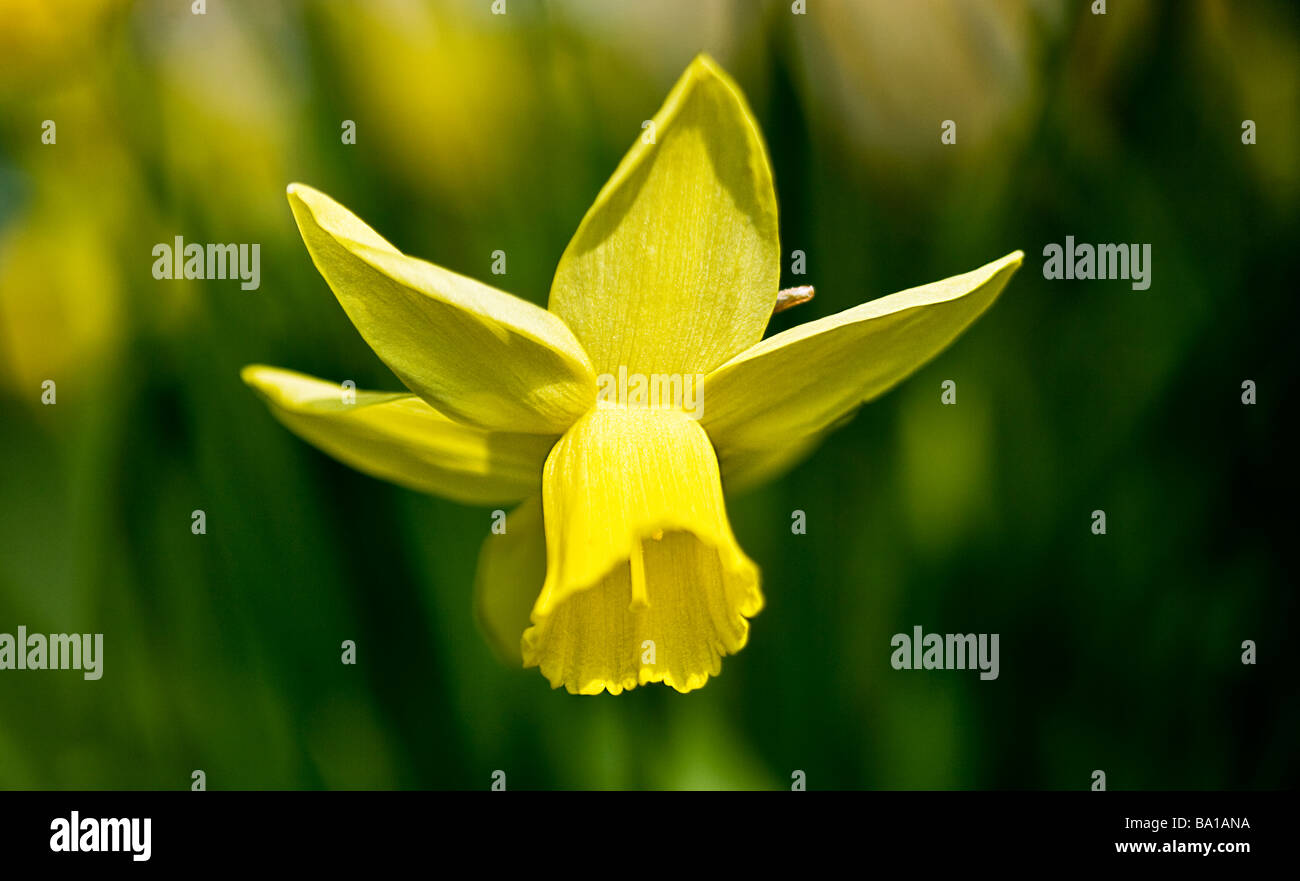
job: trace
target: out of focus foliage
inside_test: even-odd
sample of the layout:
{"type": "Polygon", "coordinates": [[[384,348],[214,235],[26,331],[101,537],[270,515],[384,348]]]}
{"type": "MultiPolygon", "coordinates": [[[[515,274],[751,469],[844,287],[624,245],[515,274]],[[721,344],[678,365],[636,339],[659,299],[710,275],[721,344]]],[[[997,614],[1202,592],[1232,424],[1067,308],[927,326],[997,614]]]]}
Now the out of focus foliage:
{"type": "Polygon", "coordinates": [[[1289,2],[1121,2],[1099,17],[1081,1],[811,0],[800,16],[786,2],[514,0],[496,17],[489,1],[208,3],[205,16],[175,2],[0,0],[0,631],[104,632],[105,676],[0,671],[0,787],[183,787],[203,768],[210,787],[485,787],[504,768],[511,787],[786,787],[799,768],[813,788],[1087,787],[1102,768],[1111,788],[1270,788],[1297,783],[1292,538],[1295,525],[1295,286],[1300,157],[1300,10],[1289,2]],[[237,377],[242,364],[265,361],[378,389],[399,387],[350,326],[300,244],[283,192],[296,179],[331,193],[404,250],[544,304],[553,267],[588,204],[682,69],[700,51],[712,52],[743,84],[772,149],[785,253],[802,250],[817,299],[775,319],[774,330],[974,267],[1019,247],[1029,258],[996,307],[948,352],[836,433],[790,476],[729,502],[740,542],[763,569],[767,602],[747,647],[702,691],[683,697],[658,686],[591,700],[551,692],[540,674],[501,668],[472,624],[469,586],[491,513],[413,494],[348,471],[281,430],[237,377]],[[1000,633],[1001,676],[892,670],[889,638],[920,624],[928,631],[1000,633]],[[1152,286],[1043,280],[1041,248],[1070,234],[1081,241],[1151,243],[1152,286]],[[153,279],[151,247],[179,234],[188,241],[261,243],[262,285],[153,279]],[[496,249],[510,255],[504,279],[488,272],[496,249]],[[356,640],[358,665],[340,664],[342,640],[356,640]],[[792,510],[807,512],[808,535],[791,535],[792,510]],[[190,534],[192,510],[207,512],[207,535],[190,534]],[[957,382],[958,405],[939,404],[945,379],[957,382]],[[1108,512],[1107,535],[1090,533],[1094,509],[1108,512]],[[57,381],[57,405],[41,405],[43,381],[57,381]],[[1240,663],[1246,639],[1258,643],[1258,665],[1240,663]],[[956,122],[957,144],[940,144],[942,121],[956,122]],[[1239,400],[1245,379],[1259,387],[1254,407],[1239,400]],[[1241,143],[1244,119],[1257,123],[1257,144],[1241,143]]]}

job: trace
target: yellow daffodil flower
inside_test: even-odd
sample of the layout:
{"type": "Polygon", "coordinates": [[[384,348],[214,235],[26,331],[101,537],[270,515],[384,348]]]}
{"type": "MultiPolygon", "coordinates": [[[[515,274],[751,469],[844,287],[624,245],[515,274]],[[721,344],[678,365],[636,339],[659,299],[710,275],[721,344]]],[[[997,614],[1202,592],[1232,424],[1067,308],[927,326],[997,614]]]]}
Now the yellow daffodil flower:
{"type": "Polygon", "coordinates": [[[523,502],[508,515],[506,533],[484,539],[474,600],[478,619],[497,648],[572,693],[620,692],[653,681],[689,692],[720,672],[721,658],[745,646],[750,619],[763,605],[758,569],[737,543],[726,516],[723,491],[760,481],[788,467],[857,407],[889,389],[948,345],[993,302],[1023,259],[1020,251],[965,274],[894,294],[762,339],[778,297],[780,256],[775,195],[768,158],[755,121],[735,83],[709,57],[692,62],[653,121],[654,138],[639,137],[583,220],[557,267],[547,309],[402,253],[332,199],[302,184],[289,187],[289,200],[311,257],[360,333],[410,391],[345,393],[338,385],[272,367],[250,366],[242,374],[289,429],[339,460],[376,477],[472,504],[523,502]],[[690,411],[678,385],[670,396],[604,395],[614,376],[701,378],[690,411]]]}

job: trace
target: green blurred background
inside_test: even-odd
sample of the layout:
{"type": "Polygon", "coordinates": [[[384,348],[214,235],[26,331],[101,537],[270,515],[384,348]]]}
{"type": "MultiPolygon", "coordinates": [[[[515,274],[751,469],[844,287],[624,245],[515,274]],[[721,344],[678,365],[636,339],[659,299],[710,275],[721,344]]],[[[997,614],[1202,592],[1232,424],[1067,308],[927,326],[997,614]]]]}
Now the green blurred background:
{"type": "Polygon", "coordinates": [[[804,16],[784,2],[509,2],[504,17],[489,2],[210,2],[200,17],[184,2],[0,2],[0,631],[103,632],[106,657],[101,681],[70,672],[0,672],[0,788],[186,788],[199,768],[212,788],[487,788],[499,768],[512,788],[785,788],[798,768],[814,788],[1088,788],[1100,768],[1110,788],[1278,788],[1297,784],[1294,540],[1294,342],[1300,161],[1300,8],[1291,2],[1118,2],[1101,17],[1079,2],[809,2],[804,16]],[[762,568],[767,602],[744,649],[702,690],[683,696],[656,685],[611,699],[553,693],[539,673],[501,667],[472,623],[470,585],[491,513],[394,488],[340,466],[283,430],[237,376],[241,365],[261,361],[382,390],[400,386],[358,336],[309,261],[283,195],[287,182],[305,181],[341,201],[403,250],[544,304],[555,262],[599,188],[692,57],[710,51],[745,88],[773,154],[784,252],[801,251],[816,300],[776,318],[777,330],[1024,249],[1028,260],[996,306],[948,351],[838,431],[790,475],[728,502],[740,543],[762,568]],[[151,247],[178,234],[193,242],[261,242],[261,290],[241,291],[237,282],[154,281],[151,247]],[[1001,676],[891,670],[890,637],[920,624],[929,632],[999,632],[1001,676]],[[1152,244],[1152,286],[1043,280],[1041,249],[1065,239],[1152,244]],[[358,665],[340,664],[341,640],[357,641],[358,665]],[[943,380],[957,382],[958,406],[939,405],[943,380]],[[791,510],[807,511],[808,535],[791,535],[791,510]],[[57,380],[58,405],[40,405],[43,380],[57,380]],[[206,510],[208,534],[191,535],[191,510],[206,510]],[[508,275],[489,274],[494,250],[508,253],[508,275]],[[1091,534],[1092,510],[1107,511],[1108,535],[1091,534]],[[1244,639],[1257,641],[1259,664],[1240,663],[1244,639]],[[944,119],[957,122],[957,145],[939,144],[944,119]],[[1242,406],[1241,382],[1257,382],[1258,405],[1242,406]],[[40,143],[44,119],[57,121],[57,145],[40,143]],[[1258,144],[1241,144],[1242,120],[1256,121],[1258,144]],[[342,120],[356,121],[356,145],[341,143],[342,120]]]}

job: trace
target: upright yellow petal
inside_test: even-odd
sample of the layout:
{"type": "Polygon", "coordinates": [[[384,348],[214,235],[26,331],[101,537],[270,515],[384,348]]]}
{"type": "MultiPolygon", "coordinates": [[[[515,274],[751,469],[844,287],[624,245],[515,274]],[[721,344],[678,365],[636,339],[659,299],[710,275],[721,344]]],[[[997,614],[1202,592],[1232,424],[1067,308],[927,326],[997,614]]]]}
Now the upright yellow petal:
{"type": "Polygon", "coordinates": [[[720,671],[721,656],[738,651],[747,642],[748,622],[762,607],[757,568],[738,547],[726,517],[716,457],[701,426],[678,409],[600,407],[579,421],[553,448],[542,475],[548,572],[523,641],[524,664],[539,667],[555,688],[562,685],[573,694],[617,693],[644,683],[661,681],[680,691],[692,690],[720,671]]]}
{"type": "Polygon", "coordinates": [[[767,154],[755,121],[736,84],[706,55],[692,63],[595,200],[562,257],[552,285],[549,308],[567,322],[590,355],[598,373],[615,373],[620,365],[641,373],[703,374],[759,340],[772,313],[780,279],[776,202],[767,154]]]}
{"type": "Polygon", "coordinates": [[[970,272],[881,298],[828,317],[801,325],[766,339],[708,375],[702,385],[702,421],[722,460],[724,476],[769,473],[792,462],[786,454],[852,413],[858,406],[884,393],[943,350],[992,304],[1024,259],[1019,251],[970,272]]]}
{"type": "Polygon", "coordinates": [[[450,420],[412,394],[354,391],[355,401],[347,404],[341,386],[296,372],[252,364],[240,373],[244,381],[262,395],[275,417],[294,433],[336,459],[367,474],[413,489],[472,504],[492,504],[514,501],[535,494],[539,491],[541,468],[554,438],[524,433],[488,432],[450,420]]]}
{"type": "Polygon", "coordinates": [[[294,214],[314,263],[365,340],[408,388],[451,417],[486,429],[547,434],[560,434],[595,401],[595,379],[587,355],[564,323],[554,315],[519,298],[421,260],[405,256],[344,207],[311,187],[295,184],[287,190],[294,214]]]}

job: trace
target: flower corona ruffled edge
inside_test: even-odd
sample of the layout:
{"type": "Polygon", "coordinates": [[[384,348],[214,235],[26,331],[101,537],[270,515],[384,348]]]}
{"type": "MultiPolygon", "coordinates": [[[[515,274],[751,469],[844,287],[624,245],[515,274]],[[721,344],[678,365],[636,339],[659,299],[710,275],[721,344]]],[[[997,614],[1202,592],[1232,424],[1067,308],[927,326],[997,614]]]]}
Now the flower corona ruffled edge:
{"type": "Polygon", "coordinates": [[[748,641],[748,620],[763,608],[758,569],[737,544],[726,516],[716,455],[704,430],[691,417],[670,408],[595,408],[562,437],[550,453],[542,476],[548,573],[520,644],[525,666],[538,666],[554,687],[581,694],[616,693],[650,682],[662,682],[682,692],[698,688],[720,671],[721,657],[739,651],[748,641]]]}

